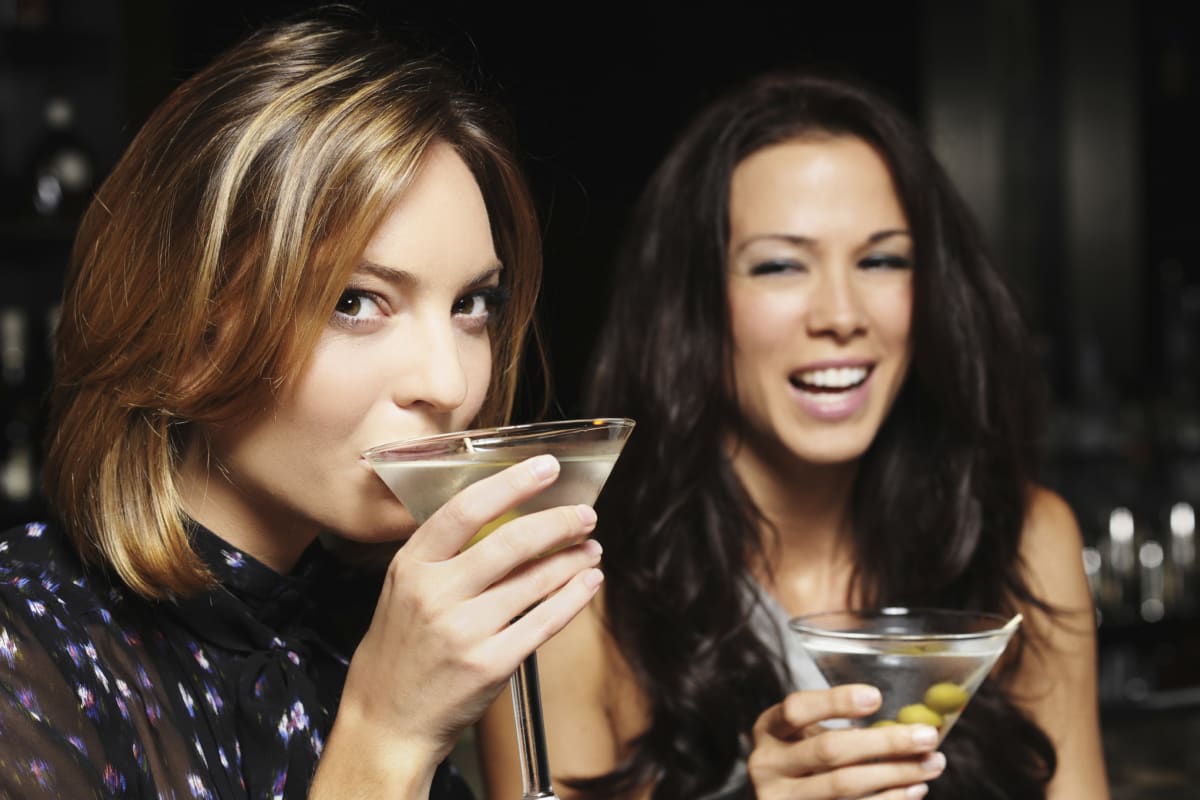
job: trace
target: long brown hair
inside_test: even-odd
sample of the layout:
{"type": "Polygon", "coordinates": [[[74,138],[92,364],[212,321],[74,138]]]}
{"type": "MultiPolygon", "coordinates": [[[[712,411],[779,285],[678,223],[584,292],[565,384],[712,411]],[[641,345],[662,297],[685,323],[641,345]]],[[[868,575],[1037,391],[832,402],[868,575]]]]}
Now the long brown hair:
{"type": "Polygon", "coordinates": [[[102,185],[80,225],[67,278],[57,348],[45,482],[48,495],[84,559],[112,567],[129,587],[149,598],[183,594],[208,584],[209,577],[189,546],[174,475],[190,423],[228,421],[258,409],[302,370],[373,231],[411,180],[432,142],[450,143],[474,173],[485,199],[510,299],[493,334],[493,376],[479,424],[506,422],[513,403],[517,374],[540,280],[540,246],[536,212],[511,147],[508,119],[439,58],[412,54],[351,10],[339,7],[274,25],[254,33],[177,88],[154,112],[102,185]]]}

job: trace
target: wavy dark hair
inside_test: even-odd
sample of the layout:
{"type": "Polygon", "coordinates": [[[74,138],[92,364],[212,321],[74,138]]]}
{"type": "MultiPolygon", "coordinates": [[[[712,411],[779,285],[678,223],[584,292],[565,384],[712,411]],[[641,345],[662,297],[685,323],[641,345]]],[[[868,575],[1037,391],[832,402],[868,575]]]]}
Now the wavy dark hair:
{"type": "MultiPolygon", "coordinates": [[[[796,138],[852,135],[872,145],[888,165],[912,233],[915,251],[911,368],[894,407],[860,463],[850,500],[855,556],[854,590],[866,604],[929,605],[1007,612],[1024,602],[1046,609],[1023,579],[1018,548],[1034,469],[1041,402],[1039,371],[1018,305],[988,257],[970,214],[914,124],[881,94],[845,80],[791,73],[766,75],[714,102],[689,126],[654,174],[638,203],[614,274],[615,295],[598,343],[586,400],[590,412],[631,416],[639,423],[599,502],[600,536],[605,546],[606,610],[610,630],[646,696],[653,720],[615,771],[574,783],[599,795],[614,795],[653,782],[653,798],[693,798],[720,788],[744,752],[745,741],[758,715],[786,692],[779,659],[751,628],[750,564],[765,554],[764,520],[745,492],[722,448],[722,434],[740,423],[729,380],[731,345],[725,281],[730,181],[736,165],[756,150],[796,138]]],[[[1022,654],[1018,643],[1003,674],[987,681],[944,745],[953,768],[931,785],[931,797],[1041,797],[1057,761],[1049,738],[1013,705],[1005,687],[1022,654]]]]}

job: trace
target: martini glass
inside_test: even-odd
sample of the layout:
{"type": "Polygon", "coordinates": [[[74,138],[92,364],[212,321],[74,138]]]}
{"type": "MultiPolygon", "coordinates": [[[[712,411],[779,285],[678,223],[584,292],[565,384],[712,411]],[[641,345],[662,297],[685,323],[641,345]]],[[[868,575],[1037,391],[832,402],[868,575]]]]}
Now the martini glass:
{"type": "MultiPolygon", "coordinates": [[[[546,489],[485,526],[469,543],[468,547],[500,525],[519,516],[557,506],[594,503],[635,424],[632,419],[604,418],[536,423],[455,432],[383,445],[364,452],[364,458],[419,523],[423,523],[445,502],[467,486],[530,457],[546,453],[554,455],[561,466],[558,478],[546,489]]],[[[551,786],[535,653],[530,654],[510,679],[525,800],[557,797],[551,786]]]]}
{"type": "Polygon", "coordinates": [[[1000,615],[941,609],[884,608],[820,613],[793,618],[790,627],[829,685],[864,683],[876,686],[882,694],[882,706],[874,715],[847,723],[855,726],[924,723],[939,729],[939,743],[945,738],[1019,626],[1022,619],[1020,613],[1010,619],[1000,615]]]}

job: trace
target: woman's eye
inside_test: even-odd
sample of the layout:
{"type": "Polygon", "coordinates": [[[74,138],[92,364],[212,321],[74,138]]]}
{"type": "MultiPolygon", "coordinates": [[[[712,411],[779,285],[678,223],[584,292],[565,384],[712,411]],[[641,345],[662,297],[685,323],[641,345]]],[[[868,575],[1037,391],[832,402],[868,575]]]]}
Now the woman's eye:
{"type": "Polygon", "coordinates": [[[456,301],[452,310],[453,314],[467,318],[471,320],[486,323],[499,311],[507,298],[507,292],[504,288],[497,286],[473,292],[462,297],[456,301]]]}
{"type": "Polygon", "coordinates": [[[342,293],[335,306],[334,317],[345,323],[356,324],[384,315],[380,305],[370,293],[364,291],[348,289],[342,293]]]}
{"type": "Polygon", "coordinates": [[[859,262],[859,266],[865,269],[895,269],[900,270],[912,268],[912,263],[911,259],[905,256],[890,254],[874,254],[864,258],[859,262]]]}
{"type": "Polygon", "coordinates": [[[771,260],[757,263],[752,266],[749,270],[749,275],[754,276],[776,274],[790,272],[805,271],[805,266],[802,262],[791,260],[771,260]]]}

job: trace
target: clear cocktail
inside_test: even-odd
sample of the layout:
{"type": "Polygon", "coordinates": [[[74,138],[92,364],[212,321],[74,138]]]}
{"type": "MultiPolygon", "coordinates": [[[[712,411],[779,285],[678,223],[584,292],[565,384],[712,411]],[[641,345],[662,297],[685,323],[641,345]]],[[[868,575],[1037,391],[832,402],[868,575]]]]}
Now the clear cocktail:
{"type": "Polygon", "coordinates": [[[1002,652],[1022,620],[1019,614],[1010,619],[998,615],[937,609],[884,608],[875,610],[831,612],[804,616],[791,620],[791,628],[830,686],[851,683],[866,683],[876,686],[882,694],[882,705],[877,713],[851,724],[925,723],[939,729],[939,742],[946,736],[1002,652]]]}

